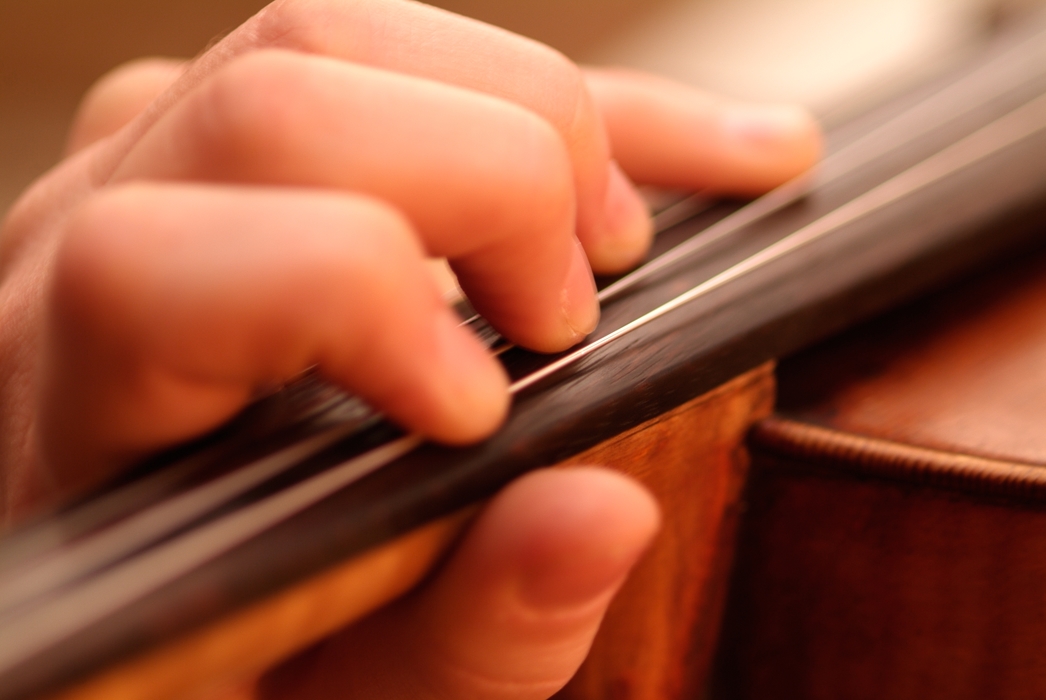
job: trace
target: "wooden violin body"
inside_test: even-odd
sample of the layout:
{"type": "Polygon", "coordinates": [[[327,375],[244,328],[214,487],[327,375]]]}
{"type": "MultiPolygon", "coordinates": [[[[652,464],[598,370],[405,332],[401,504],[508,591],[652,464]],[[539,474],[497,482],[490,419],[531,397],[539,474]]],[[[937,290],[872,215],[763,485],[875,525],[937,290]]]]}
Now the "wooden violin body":
{"type": "MultiPolygon", "coordinates": [[[[911,474],[946,487],[925,502],[948,505],[983,474],[969,464],[993,462],[983,499],[1027,499],[1036,487],[1015,487],[1009,464],[1031,485],[1038,477],[1027,454],[968,452],[965,469],[897,468],[896,455],[944,448],[889,432],[853,436],[841,403],[849,385],[832,372],[818,385],[803,378],[850,357],[830,349],[784,363],[783,416],[770,417],[775,399],[773,362],[1006,255],[1033,247],[1046,221],[1046,29],[1021,32],[967,67],[837,131],[822,171],[747,205],[720,204],[664,232],[651,264],[605,289],[604,321],[585,347],[553,359],[512,350],[502,356],[519,389],[507,426],[488,442],[462,450],[420,444],[343,395],[307,380],[251,408],[236,424],[0,541],[0,700],[188,697],[242,682],[410,589],[438,561],[479,503],[521,473],[548,464],[578,462],[615,464],[643,481],[663,500],[665,529],[613,606],[587,663],[562,695],[568,698],[685,698],[703,691],[714,663],[723,697],[807,697],[860,697],[863,679],[891,673],[903,684],[919,654],[936,654],[933,640],[968,640],[956,656],[975,654],[983,628],[952,636],[942,613],[966,599],[939,597],[963,569],[915,581],[934,561],[951,562],[957,554],[928,537],[890,586],[930,623],[909,637],[911,655],[902,654],[903,619],[887,624],[888,595],[858,610],[846,608],[848,591],[824,589],[889,569],[870,565],[904,542],[902,524],[919,521],[916,487],[894,485],[911,474]],[[804,453],[814,416],[828,416],[817,429],[897,450],[878,462],[826,439],[804,453]],[[817,504],[803,497],[831,500],[838,511],[817,534],[817,504]],[[861,638],[861,614],[884,626],[881,637],[861,638]],[[836,556],[852,542],[851,568],[833,569],[836,556]],[[723,645],[718,642],[724,605],[728,608],[723,645]],[[887,511],[876,519],[876,498],[887,511]]],[[[1000,551],[999,538],[974,540],[979,528],[963,527],[979,567],[1000,551]]],[[[958,380],[947,374],[924,395],[946,400],[958,380]]],[[[920,413],[894,412],[894,423],[934,420],[934,403],[920,413]]],[[[941,506],[941,522],[964,522],[941,506]]],[[[879,694],[895,695],[884,675],[879,694]]],[[[1002,631],[1008,618],[987,615],[1002,631]]],[[[897,407],[909,400],[894,390],[897,407]]],[[[959,441],[946,448],[965,455],[959,441]]]]}
{"type": "Polygon", "coordinates": [[[781,364],[778,415],[757,425],[750,439],[754,463],[720,662],[717,698],[1041,698],[1046,686],[1046,454],[1046,248],[1019,262],[1014,262],[856,330],[781,364]]]}

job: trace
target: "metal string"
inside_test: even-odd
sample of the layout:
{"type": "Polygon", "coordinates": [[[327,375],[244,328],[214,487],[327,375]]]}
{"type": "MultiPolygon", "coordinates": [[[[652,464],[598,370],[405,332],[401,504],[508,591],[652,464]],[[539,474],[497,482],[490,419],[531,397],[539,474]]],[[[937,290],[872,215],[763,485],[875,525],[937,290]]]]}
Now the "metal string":
{"type": "MultiPolygon", "coordinates": [[[[1027,65],[1040,69],[1046,62],[1046,30],[1026,39],[1002,55],[895,116],[826,157],[815,169],[799,176],[744,206],[698,234],[674,247],[602,289],[596,296],[602,304],[619,298],[662,271],[692,257],[749,225],[797,202],[816,188],[832,182],[942,126],[1028,82],[1027,65]],[[884,144],[882,139],[898,128],[904,128],[901,137],[884,144]],[[982,91],[978,99],[971,99],[969,92],[972,84],[982,91]]],[[[696,208],[700,203],[709,201],[709,193],[702,192],[687,197],[666,209],[655,219],[654,229],[657,234],[687,219],[679,216],[690,207],[695,207],[694,215],[703,210],[696,208]]],[[[491,350],[498,356],[515,346],[510,343],[494,339],[491,350]]],[[[477,314],[465,321],[466,326],[486,321],[477,314]]]]}

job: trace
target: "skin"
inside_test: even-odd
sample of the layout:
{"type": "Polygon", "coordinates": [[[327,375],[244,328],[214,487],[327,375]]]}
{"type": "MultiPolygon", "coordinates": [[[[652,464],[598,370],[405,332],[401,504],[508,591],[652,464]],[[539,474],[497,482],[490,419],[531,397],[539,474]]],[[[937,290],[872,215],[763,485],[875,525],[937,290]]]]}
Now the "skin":
{"type": "MultiPolygon", "coordinates": [[[[80,491],[138,458],[211,429],[239,411],[259,391],[313,366],[411,430],[447,443],[468,443],[496,430],[509,405],[502,369],[448,312],[425,266],[428,257],[447,257],[472,301],[508,337],[535,350],[558,351],[578,342],[599,319],[591,271],[623,271],[642,257],[651,237],[649,218],[632,182],[746,195],[765,190],[810,168],[820,152],[819,129],[801,109],[733,104],[657,78],[623,71],[580,69],[546,46],[430,7],[401,0],[283,0],[272,5],[191,64],[157,59],[130,64],[105,77],[86,97],[69,139],[69,157],[22,196],[0,232],[0,452],[3,516],[10,523],[46,503],[80,491]]],[[[658,506],[640,486],[605,469],[538,471],[511,485],[488,505],[453,556],[428,586],[241,690],[236,697],[547,698],[565,683],[580,664],[611,598],[658,528],[658,506]]]]}

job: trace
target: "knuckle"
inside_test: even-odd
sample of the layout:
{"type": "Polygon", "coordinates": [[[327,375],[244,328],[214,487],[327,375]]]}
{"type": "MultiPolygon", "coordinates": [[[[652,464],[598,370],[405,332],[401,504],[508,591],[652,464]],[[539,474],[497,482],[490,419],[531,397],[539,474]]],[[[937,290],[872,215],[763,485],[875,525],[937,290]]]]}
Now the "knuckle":
{"type": "Polygon", "coordinates": [[[313,45],[314,30],[310,31],[314,23],[304,21],[309,5],[313,3],[308,0],[277,0],[268,5],[255,17],[253,29],[259,45],[278,46],[306,50],[313,45]]]}
{"type": "Polygon", "coordinates": [[[89,196],[74,209],[68,221],[60,250],[61,259],[71,257],[74,261],[83,260],[84,264],[98,265],[109,259],[113,251],[118,251],[145,236],[144,232],[136,230],[131,213],[148,203],[152,187],[144,184],[133,183],[105,188],[89,196]]]}
{"type": "Polygon", "coordinates": [[[556,231],[566,222],[573,223],[575,200],[574,177],[572,162],[565,143],[559,132],[547,122],[537,116],[530,116],[525,120],[524,135],[519,141],[523,146],[525,158],[530,162],[515,171],[522,176],[523,182],[514,184],[521,193],[522,217],[531,221],[534,226],[551,228],[556,231]]]}
{"type": "Polygon", "coordinates": [[[254,19],[252,28],[258,45],[267,46],[278,46],[306,50],[311,47],[313,34],[309,30],[311,23],[302,21],[303,9],[301,0],[277,0],[264,8],[254,19]]]}
{"type": "Polygon", "coordinates": [[[543,45],[538,45],[536,65],[540,66],[540,80],[551,99],[548,115],[549,120],[566,135],[576,130],[591,106],[582,70],[576,64],[559,51],[543,45]]]}
{"type": "Polygon", "coordinates": [[[257,156],[259,144],[265,144],[270,153],[278,149],[300,126],[301,68],[296,57],[286,52],[275,50],[264,50],[251,53],[235,60],[212,77],[199,93],[193,107],[191,140],[197,142],[205,153],[221,156],[213,162],[250,164],[253,157],[257,156]]]}
{"type": "Polygon", "coordinates": [[[329,48],[329,23],[323,20],[334,12],[343,17],[351,17],[352,21],[341,23],[353,32],[352,40],[367,37],[368,21],[378,14],[374,9],[375,0],[340,0],[333,9],[329,0],[276,0],[261,11],[252,21],[255,46],[281,47],[292,50],[313,53],[325,53],[329,48]]]}
{"type": "Polygon", "coordinates": [[[87,198],[72,212],[67,224],[58,260],[60,264],[71,260],[75,261],[81,258],[90,259],[91,252],[98,249],[107,236],[111,236],[119,227],[116,220],[120,218],[121,212],[120,198],[128,188],[121,187],[101,191],[87,198]]]}
{"type": "Polygon", "coordinates": [[[425,255],[419,242],[406,218],[389,205],[364,195],[330,194],[313,194],[298,203],[307,207],[310,225],[307,230],[299,232],[281,231],[280,238],[293,234],[294,247],[279,263],[293,287],[310,290],[310,298],[316,306],[338,305],[357,296],[331,295],[331,290],[365,289],[371,302],[367,308],[376,308],[406,287],[425,255]]]}
{"type": "Polygon", "coordinates": [[[382,242],[387,246],[391,252],[399,257],[422,257],[424,253],[418,237],[405,215],[393,207],[378,200],[368,199],[358,199],[355,204],[357,208],[356,219],[363,219],[363,226],[378,233],[382,242]]]}
{"type": "Polygon", "coordinates": [[[45,178],[32,186],[15,203],[0,222],[0,271],[9,269],[24,256],[29,244],[40,236],[39,229],[49,213],[50,198],[49,181],[45,178]]]}
{"type": "Polygon", "coordinates": [[[345,211],[343,229],[359,231],[366,242],[362,249],[356,247],[354,264],[362,275],[366,275],[370,287],[385,294],[393,294],[401,285],[400,276],[411,273],[425,257],[425,252],[412,226],[405,216],[391,206],[377,200],[359,196],[354,196],[345,211]]]}
{"type": "Polygon", "coordinates": [[[133,197],[138,186],[126,186],[100,192],[88,198],[73,211],[65,227],[65,231],[55,259],[52,289],[52,301],[58,309],[79,314],[91,309],[113,308],[108,302],[118,302],[124,295],[119,286],[125,276],[120,252],[128,247],[123,240],[128,233],[127,218],[128,197],[133,197]]]}

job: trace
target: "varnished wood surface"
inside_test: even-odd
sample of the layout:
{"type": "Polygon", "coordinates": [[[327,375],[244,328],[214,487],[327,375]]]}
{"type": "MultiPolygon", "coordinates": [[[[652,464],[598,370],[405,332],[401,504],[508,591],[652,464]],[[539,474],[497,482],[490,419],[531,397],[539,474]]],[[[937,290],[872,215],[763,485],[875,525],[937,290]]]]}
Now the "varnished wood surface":
{"type": "MultiPolygon", "coordinates": [[[[737,514],[737,503],[748,466],[742,439],[753,423],[769,413],[773,400],[772,368],[766,366],[736,379],[671,412],[579,455],[565,464],[604,464],[636,477],[656,494],[665,512],[664,529],[613,607],[584,670],[563,696],[575,700],[605,698],[682,698],[694,683],[701,684],[718,627],[737,514]]],[[[54,700],[176,700],[243,684],[248,689],[252,679],[274,664],[411,589],[447,550],[475,509],[471,509],[425,526],[213,625],[50,697],[54,700]]]]}
{"type": "Polygon", "coordinates": [[[923,698],[1020,700],[1046,697],[1046,454],[1043,449],[1046,420],[1046,333],[1046,249],[1009,264],[782,363],[780,414],[753,432],[754,463],[744,529],[718,668],[718,696],[721,700],[923,698]]]}
{"type": "MultiPolygon", "coordinates": [[[[921,303],[908,312],[894,315],[804,354],[789,363],[783,377],[782,413],[805,422],[899,443],[1022,463],[1046,465],[1046,254],[1040,248],[1021,263],[1013,262],[921,303]]],[[[1046,224],[1038,227],[1038,239],[1046,243],[1046,224]]]]}
{"type": "Polygon", "coordinates": [[[755,460],[761,474],[749,495],[747,533],[740,541],[741,559],[734,583],[714,697],[723,700],[1029,700],[1046,696],[1046,596],[1046,513],[1040,508],[1001,505],[994,501],[890,481],[856,479],[798,471],[803,465],[755,460]]]}
{"type": "Polygon", "coordinates": [[[638,479],[657,496],[663,510],[663,527],[652,547],[613,602],[590,655],[577,676],[559,696],[559,700],[681,700],[694,698],[705,685],[707,670],[716,643],[729,569],[731,565],[740,498],[749,465],[742,439],[752,424],[769,413],[774,402],[772,368],[768,365],[740,377],[698,399],[568,462],[572,464],[608,464],[638,479]]]}

